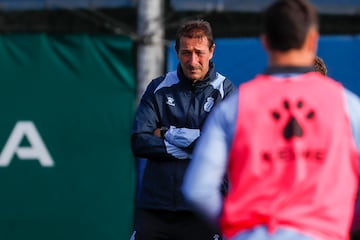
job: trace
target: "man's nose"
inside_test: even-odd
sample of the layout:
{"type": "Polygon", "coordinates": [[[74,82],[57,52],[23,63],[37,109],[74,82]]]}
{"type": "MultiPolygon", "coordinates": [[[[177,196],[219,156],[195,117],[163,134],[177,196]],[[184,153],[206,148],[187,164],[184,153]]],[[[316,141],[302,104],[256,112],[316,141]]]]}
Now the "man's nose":
{"type": "Polygon", "coordinates": [[[196,53],[192,53],[190,56],[189,63],[193,66],[197,64],[198,62],[198,57],[196,53]]]}

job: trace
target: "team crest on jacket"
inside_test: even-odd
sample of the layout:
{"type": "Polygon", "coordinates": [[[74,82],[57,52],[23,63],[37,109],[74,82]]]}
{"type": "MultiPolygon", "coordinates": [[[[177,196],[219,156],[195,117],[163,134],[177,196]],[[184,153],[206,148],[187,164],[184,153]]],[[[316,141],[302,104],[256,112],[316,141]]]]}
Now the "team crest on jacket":
{"type": "Polygon", "coordinates": [[[204,105],[204,111],[209,112],[210,112],[210,111],[214,105],[214,98],[212,97],[208,97],[207,100],[204,105]]]}

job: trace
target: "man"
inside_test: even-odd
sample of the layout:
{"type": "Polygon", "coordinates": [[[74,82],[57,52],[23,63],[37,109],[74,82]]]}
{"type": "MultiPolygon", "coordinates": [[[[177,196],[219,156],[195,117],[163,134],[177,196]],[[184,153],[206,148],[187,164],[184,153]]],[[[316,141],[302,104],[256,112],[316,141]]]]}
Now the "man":
{"type": "MultiPolygon", "coordinates": [[[[353,240],[355,240],[360,239],[360,210],[359,193],[359,189],[358,191],[357,200],[355,204],[354,216],[352,225],[351,230],[351,235],[350,239],[353,240]]],[[[325,63],[321,57],[317,56],[316,55],[314,62],[314,67],[315,71],[322,73],[325,77],[327,74],[327,68],[325,63]]]]}
{"type": "Polygon", "coordinates": [[[277,0],[264,11],[264,27],[261,39],[268,54],[269,66],[265,73],[257,75],[254,79],[239,86],[239,91],[223,102],[210,114],[194,152],[192,161],[185,176],[183,190],[185,195],[208,220],[215,224],[219,223],[226,240],[255,239],[320,239],[333,240],[348,239],[358,185],[360,138],[360,99],[334,80],[314,71],[313,62],[316,55],[319,35],[317,15],[313,6],[305,0],[277,0]],[[229,177],[229,190],[224,200],[217,190],[226,171],[229,177]]]}
{"type": "Polygon", "coordinates": [[[182,195],[181,188],[183,176],[190,161],[193,147],[201,132],[204,121],[213,107],[225,98],[236,89],[230,81],[215,70],[215,65],[211,60],[213,56],[215,47],[211,28],[208,22],[201,20],[196,20],[188,22],[181,26],[177,33],[175,48],[179,62],[177,71],[170,72],[153,80],[146,89],[137,110],[131,139],[132,149],[135,156],[146,158],[147,162],[141,186],[136,213],[135,226],[137,240],[163,239],[186,240],[190,239],[209,240],[218,239],[219,235],[203,222],[192,212],[191,208],[182,195]]]}

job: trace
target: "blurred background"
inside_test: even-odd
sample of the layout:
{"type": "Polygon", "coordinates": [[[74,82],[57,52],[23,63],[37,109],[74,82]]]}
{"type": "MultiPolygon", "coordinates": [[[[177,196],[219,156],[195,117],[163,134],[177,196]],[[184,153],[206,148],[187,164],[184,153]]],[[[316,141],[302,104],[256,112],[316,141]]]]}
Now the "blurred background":
{"type": "MultiPolygon", "coordinates": [[[[175,70],[177,65],[174,43],[176,29],[186,20],[197,18],[208,20],[213,28],[216,46],[214,60],[218,71],[228,76],[237,86],[265,69],[266,63],[265,53],[257,39],[260,28],[260,11],[271,1],[265,0],[0,0],[0,108],[2,113],[0,119],[0,240],[34,239],[39,240],[85,239],[90,240],[118,240],[129,239],[132,232],[134,199],[136,190],[136,165],[130,150],[130,133],[134,114],[139,98],[150,80],[170,70],[175,70]]],[[[328,75],[338,80],[351,90],[360,95],[360,0],[313,0],[320,14],[320,38],[318,55],[324,59],[328,69],[328,75]]]]}

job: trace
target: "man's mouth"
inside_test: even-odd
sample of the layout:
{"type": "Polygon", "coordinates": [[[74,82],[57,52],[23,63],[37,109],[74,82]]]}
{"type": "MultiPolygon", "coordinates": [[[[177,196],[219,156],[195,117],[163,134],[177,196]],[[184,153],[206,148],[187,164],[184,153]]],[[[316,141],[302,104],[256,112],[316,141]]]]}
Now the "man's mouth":
{"type": "Polygon", "coordinates": [[[201,70],[198,68],[191,68],[189,69],[191,72],[195,72],[201,70]]]}

